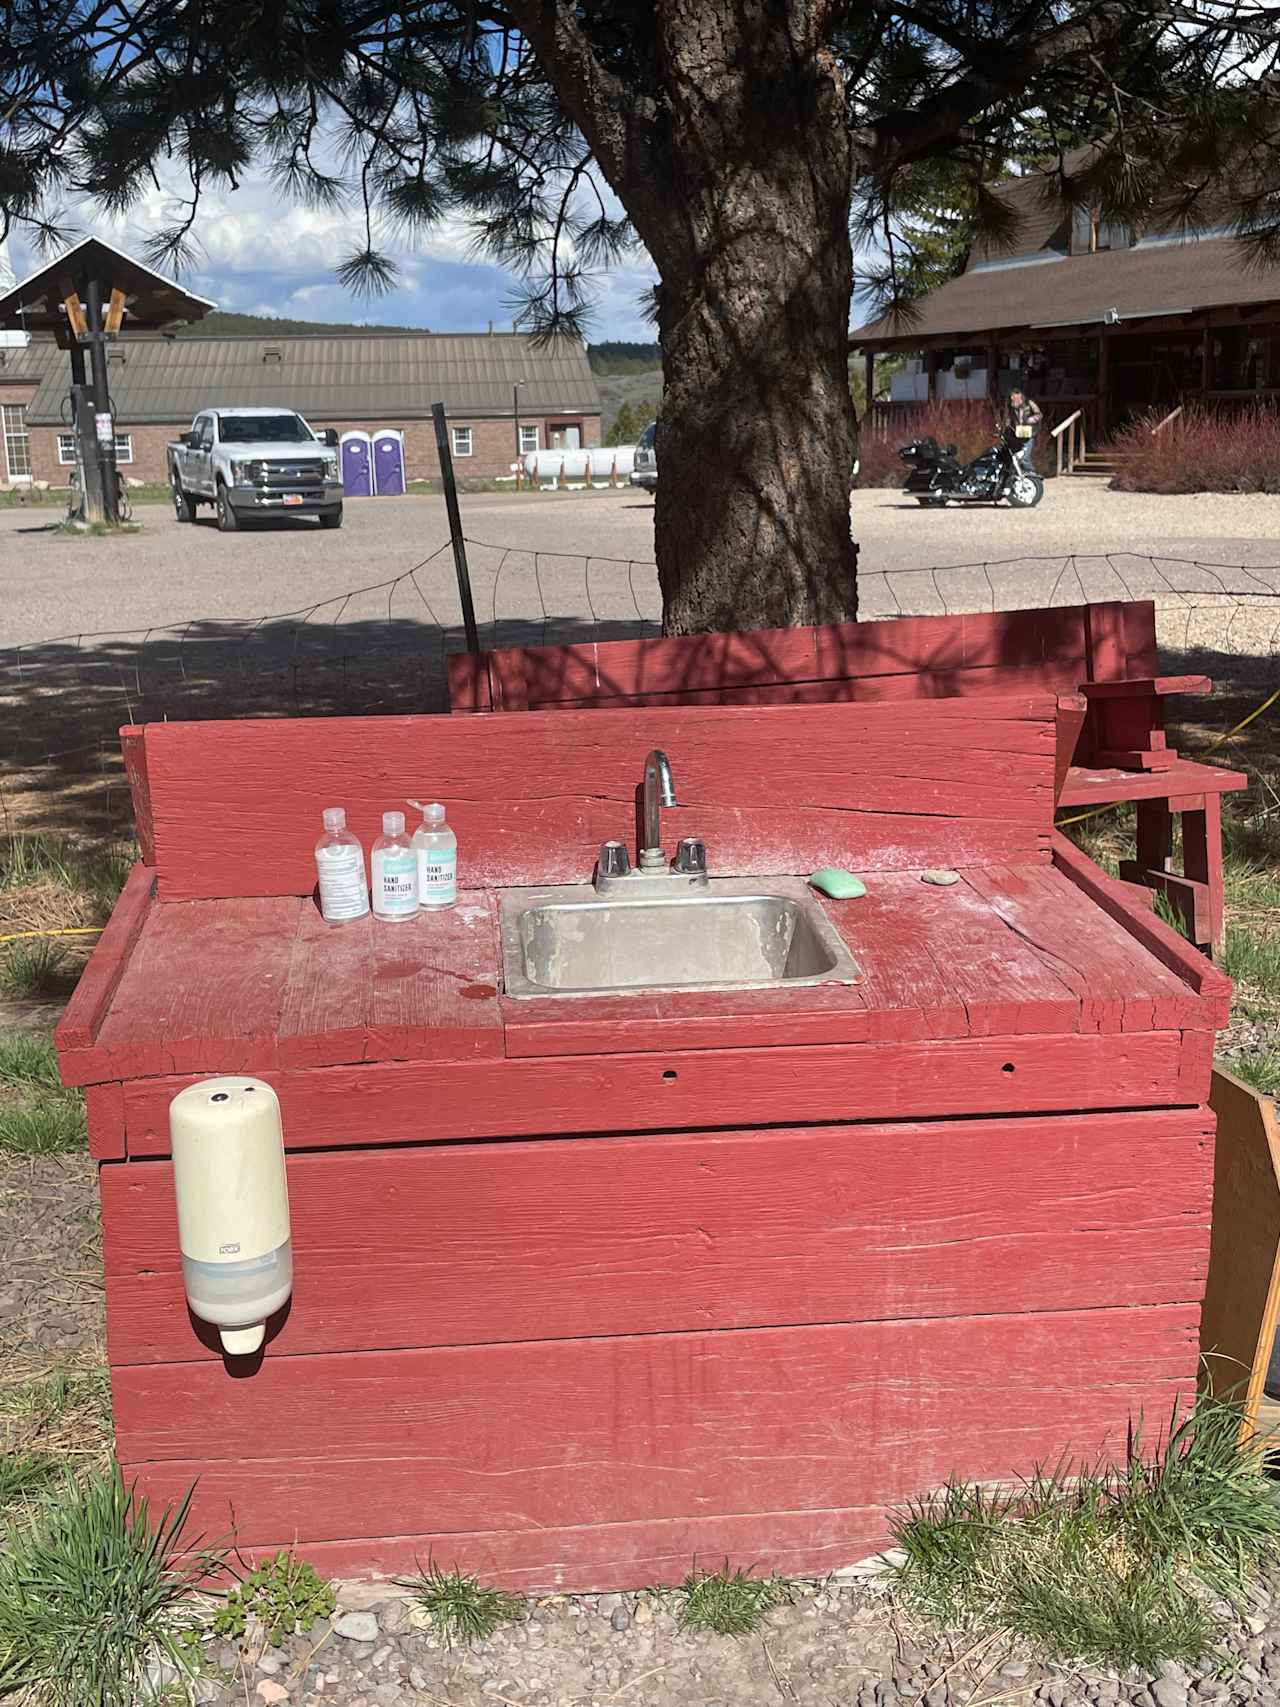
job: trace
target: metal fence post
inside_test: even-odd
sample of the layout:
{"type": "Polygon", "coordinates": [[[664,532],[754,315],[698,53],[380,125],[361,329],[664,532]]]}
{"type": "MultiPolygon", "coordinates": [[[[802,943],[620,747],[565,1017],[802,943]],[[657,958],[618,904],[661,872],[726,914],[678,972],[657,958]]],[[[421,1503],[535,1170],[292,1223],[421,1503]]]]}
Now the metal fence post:
{"type": "Polygon", "coordinates": [[[436,402],[431,406],[438,457],[450,531],[467,649],[471,653],[478,653],[480,649],[468,566],[458,503],[457,491],[448,436],[444,403],[436,402]]]}

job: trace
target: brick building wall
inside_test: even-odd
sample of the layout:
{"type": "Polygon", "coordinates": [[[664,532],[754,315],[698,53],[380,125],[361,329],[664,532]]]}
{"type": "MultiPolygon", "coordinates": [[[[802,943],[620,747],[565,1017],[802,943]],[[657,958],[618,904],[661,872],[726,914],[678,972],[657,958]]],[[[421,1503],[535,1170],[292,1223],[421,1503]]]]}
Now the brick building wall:
{"type": "MultiPolygon", "coordinates": [[[[480,419],[460,416],[449,420],[450,429],[471,429],[471,455],[454,453],[455,474],[461,480],[509,475],[515,454],[513,419],[480,419]]],[[[116,424],[118,436],[128,435],[132,459],[119,465],[122,476],[151,485],[167,482],[166,446],[191,424],[133,425],[121,418],[116,424]]],[[[404,432],[406,479],[437,479],[439,471],[432,420],[428,418],[387,422],[311,420],[315,430],[333,426],[340,432],[359,429],[374,434],[381,428],[396,427],[404,432]]],[[[56,486],[68,484],[69,468],[58,460],[58,429],[35,425],[29,429],[33,480],[56,486]]],[[[601,435],[600,415],[521,416],[521,426],[538,428],[539,449],[550,448],[552,433],[562,426],[577,426],[583,447],[599,446],[601,435]]]]}

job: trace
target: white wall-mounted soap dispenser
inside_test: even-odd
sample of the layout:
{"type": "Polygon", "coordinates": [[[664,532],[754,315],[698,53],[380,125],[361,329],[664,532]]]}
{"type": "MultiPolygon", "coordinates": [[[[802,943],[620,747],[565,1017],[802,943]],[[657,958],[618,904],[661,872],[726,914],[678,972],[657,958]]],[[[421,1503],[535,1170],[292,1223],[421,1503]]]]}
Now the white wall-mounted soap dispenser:
{"type": "Polygon", "coordinates": [[[266,1319],[288,1300],[293,1286],[286,1168],[279,1102],[270,1085],[251,1077],[211,1077],[180,1092],[170,1103],[170,1128],[184,1284],[190,1308],[197,1317],[218,1327],[225,1353],[242,1356],[258,1351],[263,1344],[266,1319]]]}

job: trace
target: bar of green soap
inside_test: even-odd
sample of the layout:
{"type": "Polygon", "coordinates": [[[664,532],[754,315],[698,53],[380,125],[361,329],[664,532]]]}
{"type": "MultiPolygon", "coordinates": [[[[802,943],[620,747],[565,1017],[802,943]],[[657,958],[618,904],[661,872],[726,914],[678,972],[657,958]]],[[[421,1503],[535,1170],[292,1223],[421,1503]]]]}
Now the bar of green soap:
{"type": "Polygon", "coordinates": [[[837,868],[824,868],[813,873],[808,880],[811,885],[823,893],[833,898],[843,899],[863,896],[866,892],[865,884],[861,879],[845,870],[837,868]]]}

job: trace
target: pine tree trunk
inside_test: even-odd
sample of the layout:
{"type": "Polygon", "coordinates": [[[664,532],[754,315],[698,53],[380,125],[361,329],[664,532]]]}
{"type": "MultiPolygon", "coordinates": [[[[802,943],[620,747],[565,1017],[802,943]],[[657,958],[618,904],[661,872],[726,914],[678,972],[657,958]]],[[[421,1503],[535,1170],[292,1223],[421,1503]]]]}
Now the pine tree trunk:
{"type": "Polygon", "coordinates": [[[666,632],[675,634],[846,620],[857,615],[856,548],[851,541],[849,493],[857,430],[848,381],[847,333],[852,271],[849,219],[852,161],[838,81],[813,35],[821,28],[820,7],[798,0],[666,0],[667,38],[678,121],[667,138],[669,178],[659,199],[646,195],[645,237],[660,271],[659,315],[665,386],[657,437],[656,549],[666,632]]]}

